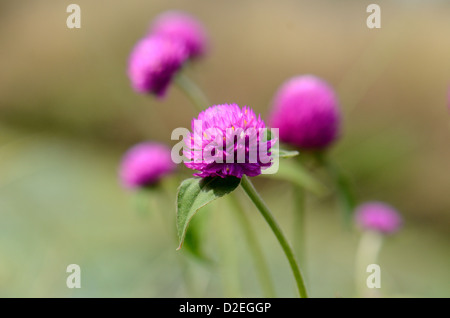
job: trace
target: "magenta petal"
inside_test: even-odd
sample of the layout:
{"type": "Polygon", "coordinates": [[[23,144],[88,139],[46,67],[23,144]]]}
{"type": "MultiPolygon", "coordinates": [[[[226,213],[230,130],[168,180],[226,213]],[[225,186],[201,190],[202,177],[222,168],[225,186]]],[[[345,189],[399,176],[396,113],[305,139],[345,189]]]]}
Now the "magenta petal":
{"type": "Polygon", "coordinates": [[[263,140],[261,130],[265,128],[265,123],[259,116],[257,117],[252,109],[246,106],[241,109],[237,104],[225,104],[221,105],[214,105],[199,114],[198,118],[194,119],[192,123],[192,130],[196,132],[191,134],[193,141],[189,140],[186,144],[192,148],[189,154],[185,157],[193,159],[195,151],[203,155],[200,162],[184,162],[188,168],[199,170],[195,175],[202,177],[212,177],[216,176],[221,177],[234,176],[240,178],[244,175],[255,176],[261,174],[262,170],[271,166],[270,147],[272,142],[263,140]],[[260,160],[261,157],[269,157],[268,160],[260,160]],[[262,153],[261,156],[257,153],[259,149],[262,153]],[[222,159],[222,162],[218,162],[218,158],[222,159]],[[216,152],[212,149],[218,149],[216,152]]]}

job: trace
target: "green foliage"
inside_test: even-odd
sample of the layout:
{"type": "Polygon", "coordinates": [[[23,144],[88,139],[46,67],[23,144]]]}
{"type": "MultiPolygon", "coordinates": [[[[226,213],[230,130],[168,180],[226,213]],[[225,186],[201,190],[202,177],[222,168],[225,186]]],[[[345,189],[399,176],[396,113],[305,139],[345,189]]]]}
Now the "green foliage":
{"type": "MultiPolygon", "coordinates": [[[[323,196],[327,191],[326,187],[319,181],[307,170],[302,166],[300,162],[292,160],[284,160],[280,162],[278,170],[275,174],[263,174],[262,176],[268,177],[274,179],[279,179],[290,182],[315,194],[321,196],[323,196]]],[[[286,152],[289,156],[291,152],[286,152]]],[[[281,151],[280,156],[281,158],[281,151]]]]}
{"type": "Polygon", "coordinates": [[[176,206],[177,208],[177,230],[179,241],[179,245],[178,250],[182,247],[184,239],[186,235],[187,229],[191,220],[198,210],[216,199],[230,193],[238,187],[241,180],[235,177],[219,178],[221,177],[215,177],[213,178],[190,178],[183,181],[178,189],[176,206]]]}
{"type": "Polygon", "coordinates": [[[280,158],[289,158],[294,157],[299,155],[299,152],[294,150],[292,151],[281,149],[273,149],[272,147],[272,155],[276,157],[277,156],[280,158]]]}

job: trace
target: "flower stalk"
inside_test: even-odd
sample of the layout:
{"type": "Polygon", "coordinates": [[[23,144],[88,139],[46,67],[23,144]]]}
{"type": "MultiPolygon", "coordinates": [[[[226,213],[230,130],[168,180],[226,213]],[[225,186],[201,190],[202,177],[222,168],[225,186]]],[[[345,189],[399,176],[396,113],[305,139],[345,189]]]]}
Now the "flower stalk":
{"type": "Polygon", "coordinates": [[[294,224],[293,235],[294,241],[293,243],[294,249],[296,253],[303,270],[306,266],[305,261],[306,247],[305,232],[306,228],[305,223],[305,206],[306,194],[304,189],[297,185],[294,185],[294,197],[295,203],[294,207],[295,209],[293,219],[294,217],[293,226],[294,224]]]}
{"type": "Polygon", "coordinates": [[[187,76],[181,71],[175,78],[174,82],[177,87],[182,91],[191,102],[194,107],[196,111],[200,112],[204,110],[209,104],[209,102],[207,98],[201,89],[187,76]]]}
{"type": "Polygon", "coordinates": [[[235,194],[232,194],[227,197],[230,203],[233,207],[237,218],[248,243],[250,252],[253,258],[258,277],[263,291],[264,297],[268,298],[272,298],[276,296],[275,291],[272,280],[270,278],[270,271],[254,232],[244,210],[235,194]]]}
{"type": "MultiPolygon", "coordinates": [[[[273,284],[270,278],[270,271],[256,237],[252,229],[249,221],[246,217],[245,213],[238,199],[233,194],[228,197],[230,203],[233,207],[240,225],[249,245],[251,254],[253,258],[263,292],[265,297],[275,297],[275,292],[273,284]]],[[[201,112],[206,108],[209,103],[208,99],[201,89],[187,76],[182,72],[180,72],[175,79],[175,84],[186,96],[191,102],[191,104],[195,107],[196,111],[201,112]]]]}
{"type": "Polygon", "coordinates": [[[362,234],[356,254],[355,275],[356,289],[359,296],[364,297],[371,297],[376,296],[376,292],[371,289],[369,290],[367,286],[366,279],[367,274],[366,269],[368,265],[377,263],[378,257],[382,244],[383,238],[382,234],[375,231],[367,231],[362,234]]]}
{"type": "Polygon", "coordinates": [[[293,251],[281,229],[273,216],[271,212],[266,204],[260,196],[254,187],[252,183],[246,175],[244,175],[241,181],[241,185],[244,190],[249,197],[255,205],[266,221],[276,237],[284,252],[287,258],[295,279],[299,295],[302,298],[307,298],[308,296],[302,275],[293,251]]]}

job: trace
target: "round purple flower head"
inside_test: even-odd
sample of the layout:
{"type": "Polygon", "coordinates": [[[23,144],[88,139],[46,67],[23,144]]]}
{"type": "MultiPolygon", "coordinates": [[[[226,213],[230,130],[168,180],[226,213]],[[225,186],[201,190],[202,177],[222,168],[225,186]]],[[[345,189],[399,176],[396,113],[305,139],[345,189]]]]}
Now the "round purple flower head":
{"type": "Polygon", "coordinates": [[[266,138],[265,124],[259,114],[258,118],[252,109],[246,106],[241,109],[237,104],[225,104],[212,106],[200,113],[197,119],[193,118],[192,125],[193,132],[186,141],[186,145],[190,150],[183,153],[190,161],[184,163],[188,168],[201,171],[193,175],[204,177],[212,177],[217,176],[221,177],[234,176],[240,178],[244,175],[252,177],[261,174],[261,170],[271,166],[272,160],[270,149],[276,140],[266,138]]]}
{"type": "Polygon", "coordinates": [[[392,207],[384,203],[380,202],[368,202],[357,207],[355,214],[355,219],[358,226],[365,230],[371,230],[383,233],[384,234],[391,234],[399,230],[402,224],[402,219],[398,212],[392,207]]]}
{"type": "Polygon", "coordinates": [[[176,41],[157,36],[155,37],[148,37],[140,40],[134,48],[130,56],[128,66],[128,73],[133,89],[140,93],[152,93],[159,97],[163,97],[173,77],[176,73],[183,65],[187,58],[187,52],[182,44],[176,41]]]}
{"type": "Polygon", "coordinates": [[[207,37],[204,28],[201,23],[191,16],[185,13],[176,11],[169,11],[161,14],[157,17],[151,28],[151,34],[167,37],[173,40],[180,41],[185,46],[189,56],[189,58],[196,58],[201,56],[205,53],[207,45],[207,37]]]}
{"type": "Polygon", "coordinates": [[[339,132],[340,114],[337,98],[332,88],[324,81],[312,75],[305,75],[292,78],[283,84],[276,94],[273,105],[270,121],[271,127],[279,128],[279,135],[280,141],[305,149],[322,149],[330,145],[337,137],[339,132]]]}
{"type": "Polygon", "coordinates": [[[177,167],[171,158],[171,150],[165,145],[152,142],[144,142],[134,146],[126,152],[121,162],[119,174],[121,182],[125,187],[130,189],[148,186],[156,183],[163,177],[173,171],[177,167]]]}

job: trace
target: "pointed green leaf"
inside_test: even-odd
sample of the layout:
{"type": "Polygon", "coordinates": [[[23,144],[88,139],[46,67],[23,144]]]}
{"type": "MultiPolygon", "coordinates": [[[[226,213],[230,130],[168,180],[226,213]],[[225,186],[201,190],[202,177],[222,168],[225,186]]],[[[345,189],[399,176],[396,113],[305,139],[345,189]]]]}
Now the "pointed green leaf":
{"type": "Polygon", "coordinates": [[[299,153],[299,152],[294,150],[292,151],[281,149],[277,149],[272,148],[272,152],[271,150],[273,156],[277,156],[280,158],[289,158],[294,157],[300,154],[299,153]]]}
{"type": "Polygon", "coordinates": [[[290,182],[315,194],[321,196],[325,195],[329,190],[319,181],[306,169],[298,161],[290,160],[284,160],[279,162],[279,166],[277,172],[273,174],[265,174],[261,175],[269,178],[278,179],[290,182]]]}
{"type": "Polygon", "coordinates": [[[217,177],[212,178],[190,178],[183,181],[178,189],[176,207],[177,205],[177,230],[179,241],[179,245],[178,250],[182,247],[188,226],[190,221],[199,209],[218,198],[230,193],[240,185],[240,178],[232,177],[223,178],[217,177]]]}
{"type": "Polygon", "coordinates": [[[204,264],[211,264],[212,262],[211,258],[206,255],[202,245],[203,241],[205,222],[205,216],[209,215],[202,215],[192,219],[189,224],[189,229],[186,233],[184,240],[183,246],[186,251],[195,259],[200,262],[204,264]]]}

